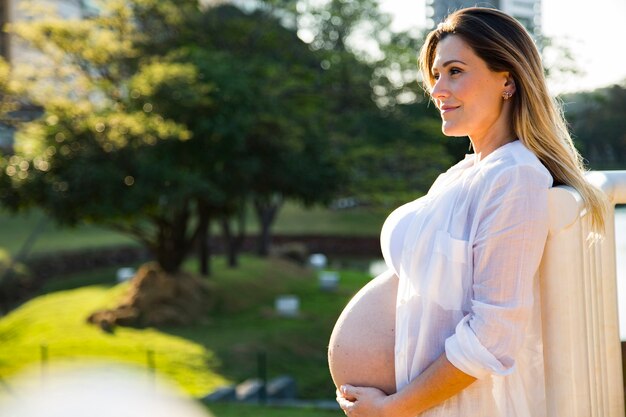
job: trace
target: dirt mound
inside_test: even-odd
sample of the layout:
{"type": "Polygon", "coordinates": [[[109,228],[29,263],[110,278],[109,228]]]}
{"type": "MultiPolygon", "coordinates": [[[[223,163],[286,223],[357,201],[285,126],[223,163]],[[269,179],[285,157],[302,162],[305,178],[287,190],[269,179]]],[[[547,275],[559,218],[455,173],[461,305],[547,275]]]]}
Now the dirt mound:
{"type": "Polygon", "coordinates": [[[132,279],[130,288],[121,303],[116,308],[96,311],[88,317],[87,321],[98,325],[109,332],[116,325],[136,327],[177,325],[188,325],[204,317],[211,307],[214,300],[214,294],[209,283],[191,274],[184,272],[170,274],[164,271],[155,263],[147,263],[140,268],[132,279]]]}

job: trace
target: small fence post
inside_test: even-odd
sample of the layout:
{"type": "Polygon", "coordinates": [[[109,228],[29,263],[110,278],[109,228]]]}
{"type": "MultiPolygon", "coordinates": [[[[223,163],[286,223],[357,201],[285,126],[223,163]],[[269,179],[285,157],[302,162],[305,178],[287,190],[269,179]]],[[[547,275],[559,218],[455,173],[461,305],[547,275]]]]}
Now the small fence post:
{"type": "Polygon", "coordinates": [[[257,354],[258,376],[262,384],[261,389],[259,392],[259,404],[267,404],[267,355],[265,351],[258,351],[257,354]]]}
{"type": "Polygon", "coordinates": [[[146,357],[147,365],[149,372],[149,376],[150,382],[149,382],[152,386],[152,388],[156,388],[156,365],[154,355],[154,351],[150,349],[146,349],[146,357]]]}
{"type": "Polygon", "coordinates": [[[47,376],[48,352],[48,348],[46,344],[41,344],[40,347],[40,355],[41,369],[40,367],[41,373],[41,381],[42,387],[45,387],[46,380],[47,376]]]}

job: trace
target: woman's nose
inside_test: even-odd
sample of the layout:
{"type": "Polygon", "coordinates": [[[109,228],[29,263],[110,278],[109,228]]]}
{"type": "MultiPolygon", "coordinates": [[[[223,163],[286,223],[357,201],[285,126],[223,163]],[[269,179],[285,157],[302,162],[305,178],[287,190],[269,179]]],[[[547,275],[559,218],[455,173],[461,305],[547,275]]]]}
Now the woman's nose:
{"type": "Polygon", "coordinates": [[[441,78],[437,79],[431,90],[431,95],[434,99],[449,97],[450,93],[447,87],[441,78]]]}

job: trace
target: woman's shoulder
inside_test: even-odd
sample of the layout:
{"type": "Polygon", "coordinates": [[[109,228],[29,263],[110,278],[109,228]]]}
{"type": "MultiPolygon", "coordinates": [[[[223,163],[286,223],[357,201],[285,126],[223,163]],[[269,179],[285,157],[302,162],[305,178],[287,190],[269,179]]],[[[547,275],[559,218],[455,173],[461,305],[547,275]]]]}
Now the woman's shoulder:
{"type": "Polygon", "coordinates": [[[503,182],[517,181],[530,182],[542,184],[547,188],[551,187],[553,182],[551,174],[534,153],[524,146],[522,142],[518,140],[502,147],[492,153],[484,162],[480,167],[478,178],[481,182],[486,182],[492,184],[495,182],[503,182]]]}

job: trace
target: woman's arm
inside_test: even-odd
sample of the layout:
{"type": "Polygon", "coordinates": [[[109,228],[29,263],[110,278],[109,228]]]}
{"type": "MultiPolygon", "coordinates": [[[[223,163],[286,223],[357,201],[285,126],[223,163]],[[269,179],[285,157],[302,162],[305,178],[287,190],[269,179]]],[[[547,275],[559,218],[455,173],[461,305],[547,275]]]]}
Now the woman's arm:
{"type": "Polygon", "coordinates": [[[389,396],[375,388],[345,386],[341,387],[338,399],[339,404],[349,417],[414,417],[420,413],[442,402],[458,393],[474,382],[477,379],[461,371],[449,362],[444,353],[421,374],[401,391],[389,396]]]}

